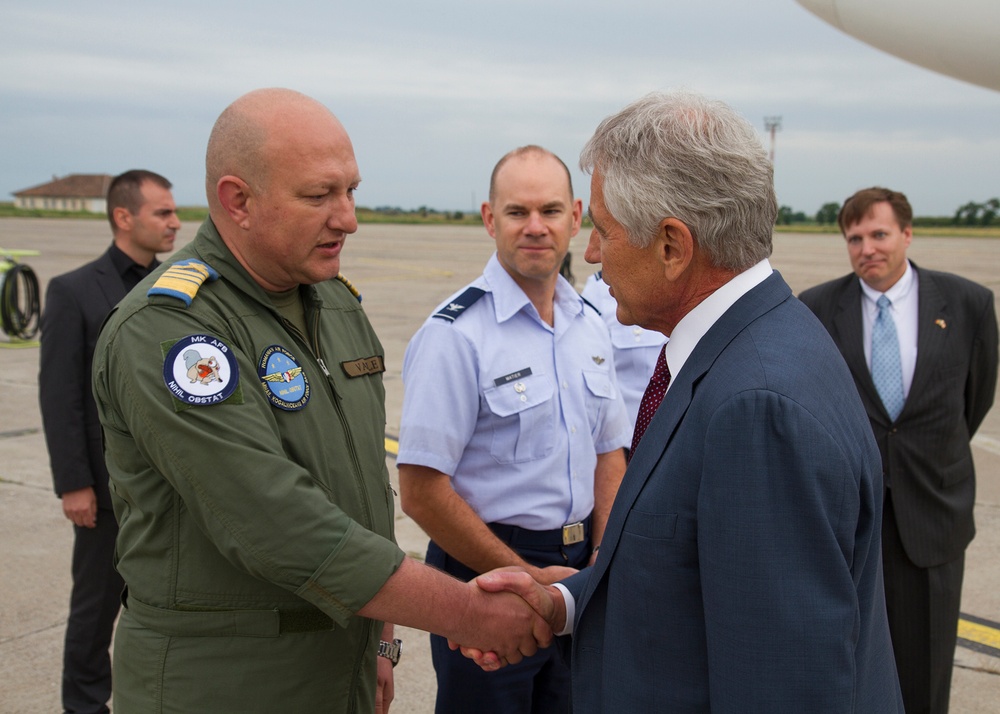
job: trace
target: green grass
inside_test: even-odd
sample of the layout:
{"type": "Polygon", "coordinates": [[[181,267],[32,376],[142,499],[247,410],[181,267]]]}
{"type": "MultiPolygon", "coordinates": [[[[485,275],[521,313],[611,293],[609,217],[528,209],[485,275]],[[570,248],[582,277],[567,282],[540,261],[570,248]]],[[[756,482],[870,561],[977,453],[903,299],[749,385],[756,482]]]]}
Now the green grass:
{"type": "MultiPolygon", "coordinates": [[[[11,217],[20,217],[97,220],[104,221],[108,220],[106,214],[80,211],[65,211],[49,209],[23,209],[15,208],[13,202],[0,202],[0,218],[11,217]]],[[[204,207],[178,207],[177,212],[181,221],[202,221],[208,214],[208,209],[204,207]]]]}
{"type": "MultiPolygon", "coordinates": [[[[432,210],[379,212],[359,206],[356,212],[359,222],[364,223],[432,224],[443,225],[482,225],[480,213],[440,212],[432,210]]],[[[74,212],[45,209],[15,209],[13,202],[0,202],[0,217],[43,218],[97,220],[108,220],[105,214],[78,211],[74,212]]],[[[208,207],[196,206],[181,206],[176,210],[181,221],[202,222],[208,215],[208,207]]]]}
{"type": "MultiPolygon", "coordinates": [[[[359,223],[419,224],[440,225],[464,225],[479,226],[483,224],[479,212],[444,212],[431,209],[379,211],[364,207],[358,207],[356,212],[359,223]]],[[[1000,225],[981,227],[941,225],[920,226],[921,218],[915,218],[914,234],[918,236],[1000,238],[1000,225]]],[[[106,215],[86,212],[71,212],[43,209],[16,209],[12,202],[0,202],[0,217],[29,217],[71,219],[106,220],[106,215]]],[[[838,226],[831,224],[796,223],[788,225],[777,225],[774,232],[783,233],[798,233],[839,234],[838,226]]],[[[190,222],[201,222],[208,216],[208,208],[200,206],[183,206],[176,209],[180,220],[190,222]]],[[[591,224],[585,215],[582,226],[588,229],[591,224]]],[[[936,218],[927,220],[942,221],[936,218]]]]}
{"type": "MultiPolygon", "coordinates": [[[[985,227],[973,226],[922,226],[916,225],[913,229],[914,236],[952,237],[975,238],[1000,238],[1000,226],[989,226],[985,227]]],[[[775,226],[774,231],[778,233],[794,233],[827,234],[839,235],[841,230],[835,225],[830,224],[802,223],[775,226]]]]}

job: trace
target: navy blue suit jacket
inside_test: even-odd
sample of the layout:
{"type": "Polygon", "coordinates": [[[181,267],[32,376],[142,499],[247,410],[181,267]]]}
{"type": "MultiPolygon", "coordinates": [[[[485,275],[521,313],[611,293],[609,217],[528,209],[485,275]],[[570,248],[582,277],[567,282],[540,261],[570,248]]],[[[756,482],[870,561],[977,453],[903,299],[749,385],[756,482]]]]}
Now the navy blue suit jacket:
{"type": "Polygon", "coordinates": [[[630,462],[609,519],[596,564],[563,582],[575,596],[577,611],[572,646],[574,712],[824,712],[903,712],[886,618],[880,560],[881,471],[878,451],[850,373],[827,332],[775,273],[736,302],[707,332],[677,375],[630,462]]]}

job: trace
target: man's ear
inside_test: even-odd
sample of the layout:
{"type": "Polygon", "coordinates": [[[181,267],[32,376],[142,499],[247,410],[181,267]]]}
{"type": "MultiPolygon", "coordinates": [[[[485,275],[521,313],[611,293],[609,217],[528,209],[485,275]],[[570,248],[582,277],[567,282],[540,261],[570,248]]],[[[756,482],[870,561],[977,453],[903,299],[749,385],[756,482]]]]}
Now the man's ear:
{"type": "Polygon", "coordinates": [[[654,240],[657,258],[661,263],[664,275],[668,281],[675,281],[688,269],[694,257],[695,248],[693,235],[687,225],[675,218],[665,218],[660,222],[657,234],[654,240]]]}
{"type": "Polygon", "coordinates": [[[250,204],[253,200],[252,191],[246,182],[236,176],[228,175],[220,178],[217,184],[217,195],[222,208],[235,224],[244,229],[248,229],[250,225],[250,204]]]}
{"type": "Polygon", "coordinates": [[[117,230],[127,232],[132,229],[134,221],[134,217],[128,209],[124,207],[115,207],[112,212],[112,216],[117,230]]]}
{"type": "Polygon", "coordinates": [[[494,216],[490,202],[483,202],[481,206],[481,215],[484,226],[491,237],[496,238],[495,231],[494,216]]]}
{"type": "Polygon", "coordinates": [[[582,204],[582,199],[577,198],[573,201],[572,216],[573,220],[571,237],[575,237],[579,232],[582,225],[582,217],[583,213],[582,204]]]}

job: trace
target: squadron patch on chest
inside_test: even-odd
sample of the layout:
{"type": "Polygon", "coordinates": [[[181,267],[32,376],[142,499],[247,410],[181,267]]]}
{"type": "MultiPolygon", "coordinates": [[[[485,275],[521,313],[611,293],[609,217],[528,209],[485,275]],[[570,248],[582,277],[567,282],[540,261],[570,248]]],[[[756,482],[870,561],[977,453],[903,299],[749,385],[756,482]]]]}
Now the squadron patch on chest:
{"type": "Polygon", "coordinates": [[[185,406],[200,406],[222,403],[236,391],[239,381],[238,364],[230,348],[217,338],[206,334],[194,334],[181,339],[170,345],[164,342],[165,354],[163,372],[164,382],[172,395],[185,406]]]}
{"type": "Polygon", "coordinates": [[[310,386],[306,374],[291,353],[279,345],[272,345],[262,351],[258,364],[258,374],[266,395],[273,405],[286,411],[294,411],[302,409],[310,398],[310,386]]]}

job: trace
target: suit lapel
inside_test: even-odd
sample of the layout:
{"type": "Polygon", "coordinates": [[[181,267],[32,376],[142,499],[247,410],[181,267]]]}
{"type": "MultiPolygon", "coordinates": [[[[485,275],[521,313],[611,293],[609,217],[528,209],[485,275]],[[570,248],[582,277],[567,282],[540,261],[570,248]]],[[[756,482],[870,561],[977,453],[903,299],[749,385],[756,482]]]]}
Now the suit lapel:
{"type": "Polygon", "coordinates": [[[867,401],[878,406],[887,420],[891,421],[876,390],[864,352],[862,309],[862,291],[857,276],[851,275],[839,297],[837,313],[834,318],[834,324],[836,331],[835,339],[847,364],[854,375],[855,380],[867,401]]]}
{"type": "MultiPolygon", "coordinates": [[[[917,272],[918,282],[917,286],[918,292],[917,357],[909,395],[921,394],[933,376],[933,372],[941,363],[939,355],[947,352],[946,347],[948,335],[949,313],[946,299],[941,293],[937,284],[929,273],[918,270],[916,265],[911,265],[917,272]]],[[[905,402],[901,416],[907,411],[905,402]]]]}
{"type": "Polygon", "coordinates": [[[122,279],[115,267],[109,250],[96,262],[95,269],[97,274],[96,282],[107,302],[107,313],[127,295],[122,279]]]}
{"type": "Polygon", "coordinates": [[[631,459],[612,507],[601,544],[600,555],[576,605],[578,614],[582,612],[597,586],[603,578],[619,542],[625,521],[633,505],[658,464],[662,460],[683,417],[692,402],[698,384],[723,350],[748,324],[789,297],[792,291],[775,270],[770,277],[743,296],[723,314],[699,342],[679,373],[671,379],[671,385],[663,401],[653,417],[643,439],[631,459]]]}

